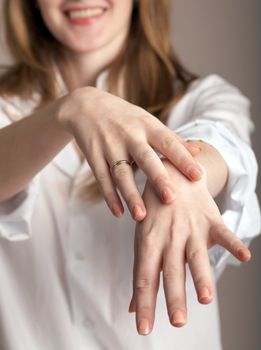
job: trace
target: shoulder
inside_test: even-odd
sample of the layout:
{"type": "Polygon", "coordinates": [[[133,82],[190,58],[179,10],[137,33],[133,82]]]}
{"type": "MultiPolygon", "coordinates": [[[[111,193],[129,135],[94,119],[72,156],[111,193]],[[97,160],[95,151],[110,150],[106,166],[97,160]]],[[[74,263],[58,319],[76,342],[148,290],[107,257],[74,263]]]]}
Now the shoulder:
{"type": "Polygon", "coordinates": [[[212,74],[205,77],[203,77],[193,82],[190,87],[187,94],[189,100],[193,107],[193,113],[199,114],[200,113],[216,110],[222,110],[224,114],[225,112],[229,112],[237,114],[243,114],[249,117],[250,111],[250,102],[248,98],[244,95],[240,89],[221,76],[214,74],[212,74]]]}
{"type": "Polygon", "coordinates": [[[175,129],[187,123],[198,120],[204,121],[204,123],[213,122],[221,123],[228,128],[239,135],[248,142],[250,133],[254,130],[254,125],[251,119],[250,110],[250,100],[241,92],[239,88],[235,86],[219,75],[211,74],[193,81],[187,91],[170,112],[167,124],[171,129],[175,129]]]}
{"type": "Polygon", "coordinates": [[[215,111],[223,111],[222,114],[229,111],[231,112],[243,114],[249,117],[250,109],[250,101],[240,90],[240,89],[219,75],[215,74],[211,74],[204,77],[200,77],[192,82],[186,92],[174,107],[170,114],[174,114],[183,115],[182,119],[189,119],[196,116],[202,115],[202,113],[209,113],[215,111]]]}
{"type": "MultiPolygon", "coordinates": [[[[8,95],[1,91],[5,89],[1,89],[0,96],[0,126],[3,126],[3,124],[7,124],[11,122],[16,121],[28,115],[38,106],[40,101],[40,97],[39,93],[31,93],[29,97],[24,97],[18,94],[16,95],[8,95]]],[[[11,66],[0,65],[0,74],[1,78],[4,77],[4,81],[9,78],[9,80],[11,75],[8,75],[9,69],[10,71],[11,66]]]]}
{"type": "Polygon", "coordinates": [[[216,98],[222,96],[225,100],[229,101],[230,98],[239,98],[240,100],[244,100],[246,104],[249,104],[249,100],[240,90],[240,89],[221,76],[216,74],[211,74],[204,77],[199,78],[192,83],[187,91],[186,95],[191,98],[198,99],[203,102],[207,98],[216,98]]]}

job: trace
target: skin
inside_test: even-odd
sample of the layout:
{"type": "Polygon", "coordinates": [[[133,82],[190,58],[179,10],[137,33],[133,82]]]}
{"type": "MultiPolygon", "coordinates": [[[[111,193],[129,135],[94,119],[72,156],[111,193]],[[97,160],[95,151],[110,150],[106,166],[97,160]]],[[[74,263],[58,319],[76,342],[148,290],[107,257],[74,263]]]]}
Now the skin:
{"type": "Polygon", "coordinates": [[[146,208],[134,180],[132,170],[128,167],[118,166],[111,174],[108,168],[115,160],[124,159],[133,159],[145,173],[164,203],[170,203],[173,199],[174,190],[165,168],[156,156],[155,149],[165,156],[183,173],[193,181],[200,179],[202,171],[192,157],[198,150],[183,140],[177,135],[164,126],[154,117],[141,108],[132,105],[110,94],[89,88],[94,85],[98,74],[110,66],[120,51],[127,37],[133,4],[132,0],[67,1],[61,0],[38,0],[38,6],[47,27],[54,36],[63,46],[71,63],[70,72],[65,71],[63,66],[59,67],[69,91],[74,91],[64,102],[57,115],[60,123],[67,132],[72,135],[83,158],[87,159],[100,186],[106,202],[114,215],[119,216],[123,215],[123,205],[116,191],[115,186],[119,189],[134,219],[141,220],[146,216],[146,208]],[[76,25],[71,23],[65,13],[71,8],[81,8],[100,6],[107,10],[103,17],[90,25],[76,25]],[[106,133],[108,125],[112,128],[110,134],[106,133]]]}
{"type": "MultiPolygon", "coordinates": [[[[118,217],[122,214],[123,208],[111,182],[106,162],[98,161],[105,158],[110,165],[116,159],[134,159],[139,167],[149,174],[142,201],[136,188],[131,168],[127,166],[120,166],[115,169],[113,181],[121,191],[134,218],[141,221],[137,226],[135,236],[135,257],[133,282],[134,292],[129,311],[136,311],[136,321],[139,334],[147,335],[152,329],[154,320],[155,307],[160,271],[163,271],[165,293],[170,322],[177,327],[185,325],[187,312],[185,298],[185,263],[188,262],[196,287],[199,303],[209,303],[213,297],[213,283],[207,250],[215,244],[220,244],[242,261],[249,261],[251,252],[225,226],[213,198],[221,192],[227,180],[227,167],[221,155],[209,145],[195,142],[189,145],[195,147],[192,153],[200,163],[203,176],[196,166],[191,167],[191,161],[180,139],[170,131],[162,130],[158,120],[137,107],[118,100],[112,101],[112,97],[108,94],[96,96],[97,106],[94,115],[85,103],[82,107],[81,113],[67,113],[74,105],[78,105],[87,96],[78,92],[73,99],[68,101],[60,113],[60,119],[69,133],[73,133],[78,145],[94,169],[94,173],[103,185],[103,194],[109,206],[118,217]],[[146,139],[168,159],[162,162],[145,142],[146,139]],[[171,204],[166,207],[155,193],[155,188],[162,199],[171,204]],[[84,128],[89,110],[88,131],[84,128]],[[185,177],[191,170],[190,180],[200,180],[195,182],[189,180],[185,177]],[[150,133],[146,132],[146,125],[152,126],[150,133]],[[198,198],[202,198],[202,205],[198,206],[198,198]],[[107,117],[101,117],[105,108],[107,117]],[[113,101],[117,114],[111,107],[113,101]],[[130,128],[128,122],[131,118],[133,122],[130,128]],[[77,116],[72,120],[71,115],[77,116]],[[109,127],[110,133],[105,132],[109,127]],[[97,115],[101,116],[97,122],[97,115]],[[238,252],[241,247],[241,256],[238,252]]],[[[64,1],[39,0],[40,7],[47,26],[56,38],[65,45],[70,58],[77,70],[70,77],[63,75],[69,89],[93,83],[93,76],[110,64],[120,51],[128,32],[132,1],[128,0],[102,1],[108,6],[110,17],[101,25],[79,28],[66,26],[59,11],[64,1]],[[89,41],[84,40],[88,35],[89,41]]]]}
{"type": "Polygon", "coordinates": [[[160,272],[162,271],[166,301],[170,323],[174,326],[181,327],[186,324],[187,316],[185,285],[185,265],[188,264],[193,279],[199,302],[203,304],[209,304],[213,299],[213,281],[211,268],[207,251],[215,244],[221,245],[242,262],[250,261],[251,253],[239,238],[224,225],[221,215],[214,199],[225,186],[228,174],[226,165],[220,154],[211,146],[205,143],[194,142],[201,147],[201,152],[196,156],[204,171],[202,179],[197,182],[190,182],[167,160],[162,161],[176,186],[175,199],[171,205],[165,206],[159,201],[151,185],[147,182],[143,195],[144,201],[147,206],[147,216],[142,222],[137,224],[135,235],[135,247],[133,277],[133,296],[129,308],[129,312],[136,312],[136,323],[139,334],[146,335],[152,331],[154,321],[156,300],[159,284],[160,272]]]}
{"type": "Polygon", "coordinates": [[[74,140],[89,163],[99,183],[108,206],[117,217],[123,214],[123,208],[115,187],[119,188],[134,219],[138,220],[135,243],[134,292],[130,310],[136,312],[137,327],[139,334],[148,334],[152,329],[154,319],[156,296],[160,271],[164,273],[164,286],[170,321],[174,326],[182,326],[186,320],[185,285],[184,264],[188,261],[200,302],[207,303],[211,301],[213,287],[207,251],[213,244],[220,244],[244,262],[250,259],[250,252],[224,225],[213,198],[224,188],[227,178],[227,167],[221,155],[208,144],[187,144],[181,138],[144,110],[108,93],[99,91],[93,87],[98,74],[110,66],[121,48],[128,32],[132,4],[131,0],[92,0],[87,1],[39,0],[38,5],[48,28],[63,45],[72,64],[72,69],[69,75],[63,67],[59,67],[70,94],[52,103],[47,107],[12,125],[0,130],[0,160],[5,166],[0,176],[1,202],[15,194],[69,142],[74,140]],[[87,26],[76,26],[71,24],[63,13],[67,6],[101,5],[106,7],[108,12],[104,18],[87,26]],[[143,196],[139,195],[130,166],[120,165],[111,175],[108,165],[119,159],[133,159],[148,177],[143,196]],[[159,152],[169,160],[161,161],[153,149],[159,152]],[[205,199],[199,207],[196,199],[200,197],[205,199]],[[9,149],[8,155],[1,150],[9,149]],[[179,309],[182,314],[175,314],[179,309]],[[238,253],[239,246],[243,250],[238,253]]]}
{"type": "Polygon", "coordinates": [[[72,64],[72,71],[69,78],[64,70],[63,75],[70,91],[77,87],[94,85],[96,78],[99,73],[110,65],[117,56],[125,40],[128,33],[132,8],[132,0],[81,0],[66,0],[38,0],[38,5],[45,23],[48,28],[55,38],[63,45],[72,64]],[[90,25],[75,25],[70,22],[65,14],[66,10],[72,8],[88,8],[97,6],[102,7],[107,9],[106,14],[103,18],[90,25]]]}
{"type": "Polygon", "coordinates": [[[171,203],[174,190],[165,168],[156,155],[156,150],[169,159],[191,180],[198,180],[201,176],[200,168],[192,157],[198,150],[190,145],[144,110],[127,102],[120,98],[92,87],[95,83],[98,74],[109,67],[117,56],[127,35],[132,5],[132,0],[88,0],[83,1],[47,0],[39,0],[38,7],[50,31],[63,46],[71,65],[69,73],[63,66],[59,67],[69,92],[66,96],[51,103],[46,107],[0,130],[0,164],[5,164],[0,175],[0,203],[7,200],[27,186],[28,182],[69,142],[73,141],[82,159],[86,158],[91,167],[110,210],[116,216],[123,215],[123,206],[116,189],[118,187],[134,219],[141,220],[146,216],[146,209],[129,167],[118,166],[112,173],[110,167],[116,159],[129,159],[134,160],[144,172],[164,203],[171,203]],[[69,8],[85,8],[91,6],[103,6],[107,11],[103,18],[84,26],[74,25],[65,14],[69,8]],[[108,131],[108,125],[113,126],[112,133],[116,137],[112,140],[108,131]],[[8,155],[4,150],[9,149],[8,155]],[[95,152],[91,151],[94,145],[95,152]]]}

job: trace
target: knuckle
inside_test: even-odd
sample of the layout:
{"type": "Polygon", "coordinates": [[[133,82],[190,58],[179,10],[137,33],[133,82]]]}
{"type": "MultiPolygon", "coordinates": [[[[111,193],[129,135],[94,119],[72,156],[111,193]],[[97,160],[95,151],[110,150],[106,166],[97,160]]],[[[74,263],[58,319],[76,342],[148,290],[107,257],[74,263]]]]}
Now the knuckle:
{"type": "Polygon", "coordinates": [[[157,175],[154,181],[155,186],[158,188],[160,188],[164,186],[167,182],[167,180],[168,180],[166,175],[164,174],[159,174],[161,175],[157,175]]]}
{"type": "Polygon", "coordinates": [[[181,168],[183,168],[186,172],[189,168],[190,169],[192,163],[193,165],[193,161],[191,164],[191,160],[187,158],[189,157],[185,155],[181,155],[178,161],[181,168]]]}
{"type": "Polygon", "coordinates": [[[181,279],[183,277],[183,273],[182,269],[181,269],[177,267],[173,266],[172,268],[169,268],[163,271],[163,279],[167,282],[171,281],[175,279],[181,279]]]}
{"type": "Polygon", "coordinates": [[[231,250],[235,251],[242,246],[242,242],[237,238],[235,238],[235,239],[231,241],[230,246],[231,244],[231,250]]]}
{"type": "Polygon", "coordinates": [[[225,225],[224,224],[216,223],[217,224],[213,223],[215,224],[211,227],[211,236],[212,234],[214,238],[223,240],[227,235],[228,231],[225,225]]]}
{"type": "Polygon", "coordinates": [[[109,204],[111,204],[117,201],[118,203],[116,193],[113,191],[106,192],[105,190],[104,197],[105,201],[109,204]]]}
{"type": "Polygon", "coordinates": [[[160,243],[156,236],[156,232],[151,231],[149,234],[145,234],[143,233],[139,235],[138,236],[138,243],[139,249],[141,253],[144,256],[148,257],[151,259],[155,258],[156,260],[161,254],[160,243]]]}
{"type": "Polygon", "coordinates": [[[150,315],[151,313],[151,307],[148,305],[141,305],[137,306],[137,315],[138,313],[139,317],[142,317],[143,314],[143,316],[150,315]]]}
{"type": "Polygon", "coordinates": [[[177,296],[173,298],[172,299],[167,301],[168,312],[170,317],[171,317],[174,311],[178,309],[181,310],[186,310],[185,297],[179,296],[177,296]]]}
{"type": "Polygon", "coordinates": [[[103,169],[102,169],[98,167],[95,169],[94,170],[95,175],[97,179],[100,183],[101,183],[105,182],[106,179],[107,182],[108,176],[108,172],[103,169]]]}
{"type": "Polygon", "coordinates": [[[152,252],[156,249],[157,245],[155,237],[155,233],[154,235],[153,231],[149,231],[148,233],[141,234],[139,237],[139,242],[142,246],[142,248],[148,251],[152,252]]]}
{"type": "Polygon", "coordinates": [[[158,120],[158,119],[148,112],[143,108],[139,106],[136,107],[138,108],[140,112],[140,116],[141,120],[149,123],[153,123],[151,122],[155,119],[158,120]]]}
{"type": "Polygon", "coordinates": [[[101,140],[103,147],[106,151],[106,155],[107,154],[113,153],[113,149],[119,148],[120,144],[121,146],[121,141],[119,137],[117,135],[116,136],[112,130],[110,134],[107,134],[109,133],[104,134],[104,125],[103,123],[97,125],[97,130],[99,131],[101,140]]]}
{"type": "Polygon", "coordinates": [[[217,231],[219,235],[223,237],[227,235],[227,229],[224,225],[220,225],[222,226],[219,226],[217,231]]]}
{"type": "Polygon", "coordinates": [[[192,263],[200,257],[201,253],[201,249],[197,248],[197,249],[192,250],[187,253],[187,260],[190,265],[192,263]]]}
{"type": "Polygon", "coordinates": [[[148,121],[148,123],[151,123],[151,121],[154,117],[156,120],[156,117],[155,117],[151,114],[144,108],[140,106],[136,105],[133,105],[133,106],[135,109],[136,113],[138,117],[138,120],[143,122],[144,121],[148,121]]]}
{"type": "Polygon", "coordinates": [[[209,278],[208,280],[207,276],[203,275],[200,275],[195,279],[195,283],[194,281],[197,290],[201,289],[199,288],[201,287],[208,286],[209,284],[209,278]]]}
{"type": "Polygon", "coordinates": [[[139,293],[139,294],[143,294],[147,292],[148,290],[152,288],[153,284],[152,279],[146,276],[141,276],[143,277],[138,278],[135,283],[135,291],[139,293]]]}
{"type": "Polygon", "coordinates": [[[166,136],[164,134],[164,137],[162,137],[161,146],[164,151],[167,151],[172,148],[176,145],[176,140],[173,134],[171,137],[170,135],[166,136]]]}
{"type": "MultiPolygon", "coordinates": [[[[128,193],[125,197],[126,202],[129,208],[131,208],[135,206],[135,204],[137,204],[141,202],[140,197],[135,193],[128,193]]],[[[132,191],[135,192],[137,191],[132,191]]]]}
{"type": "Polygon", "coordinates": [[[129,172],[126,166],[119,166],[114,169],[113,170],[113,176],[116,181],[120,181],[121,180],[127,176],[128,176],[129,172]]]}
{"type": "Polygon", "coordinates": [[[153,117],[143,109],[140,106],[140,118],[139,118],[141,122],[142,122],[144,126],[150,127],[152,125],[153,121],[153,117]]]}
{"type": "MultiPolygon", "coordinates": [[[[142,150],[146,144],[147,143],[147,139],[145,135],[141,132],[137,132],[137,131],[138,130],[134,130],[132,134],[130,133],[129,132],[129,136],[126,140],[126,144],[128,145],[129,149],[132,149],[136,154],[137,156],[137,158],[140,153],[140,150],[142,150]]],[[[130,130],[129,127],[128,130],[130,130]]],[[[135,128],[137,129],[137,127],[135,128]]]]}
{"type": "Polygon", "coordinates": [[[81,88],[77,88],[73,90],[70,94],[71,99],[74,100],[78,99],[81,100],[83,89],[81,88]]]}
{"type": "Polygon", "coordinates": [[[80,110],[84,110],[86,106],[86,101],[85,103],[86,97],[86,96],[88,93],[88,88],[84,87],[81,87],[77,88],[73,91],[70,93],[70,97],[74,103],[74,101],[76,102],[78,107],[80,110]]]}
{"type": "Polygon", "coordinates": [[[106,181],[107,183],[108,177],[108,173],[104,171],[97,171],[96,174],[96,176],[98,180],[101,184],[102,186],[106,181]]]}
{"type": "Polygon", "coordinates": [[[152,161],[154,157],[152,156],[154,156],[152,151],[153,150],[149,148],[145,148],[141,150],[140,150],[138,154],[138,161],[141,163],[145,163],[150,162],[152,161]]]}

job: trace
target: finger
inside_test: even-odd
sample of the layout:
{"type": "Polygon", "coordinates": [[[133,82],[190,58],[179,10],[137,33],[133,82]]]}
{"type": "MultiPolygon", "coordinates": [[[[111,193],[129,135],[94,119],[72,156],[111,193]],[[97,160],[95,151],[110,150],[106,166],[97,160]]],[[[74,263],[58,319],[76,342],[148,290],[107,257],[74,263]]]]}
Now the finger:
{"type": "Polygon", "coordinates": [[[211,227],[211,231],[210,232],[211,236],[215,243],[220,245],[224,247],[226,249],[239,260],[243,262],[248,262],[251,258],[251,253],[247,246],[231,231],[224,225],[222,224],[216,224],[211,227]]]}
{"type": "Polygon", "coordinates": [[[196,240],[191,239],[187,242],[186,249],[186,257],[191,273],[197,294],[199,302],[203,304],[207,304],[211,302],[214,296],[213,279],[211,267],[209,259],[207,245],[203,241],[199,242],[196,240]]]}
{"type": "Polygon", "coordinates": [[[117,192],[113,183],[109,169],[103,152],[99,145],[98,141],[94,138],[89,143],[87,147],[80,134],[79,137],[75,137],[76,142],[82,151],[90,166],[107,205],[113,214],[117,217],[123,216],[124,209],[120,198],[117,192]]]}
{"type": "Polygon", "coordinates": [[[136,312],[136,301],[134,295],[132,295],[131,301],[129,305],[129,310],[128,308],[129,313],[133,313],[136,312]]]}
{"type": "Polygon", "coordinates": [[[201,152],[201,148],[198,146],[190,144],[190,143],[185,142],[183,143],[182,143],[184,147],[188,150],[193,157],[195,156],[201,152]]]}
{"type": "MultiPolygon", "coordinates": [[[[150,333],[153,327],[155,315],[156,299],[159,286],[159,281],[161,266],[161,254],[159,249],[155,245],[155,239],[151,239],[150,235],[145,235],[143,238],[139,239],[137,255],[137,262],[136,274],[134,277],[134,281],[136,308],[136,322],[138,333],[142,335],[146,335],[150,333]]],[[[153,232],[152,236],[158,233],[153,232]]]]}
{"type": "MultiPolygon", "coordinates": [[[[136,184],[134,176],[132,167],[128,164],[124,163],[118,164],[120,165],[114,166],[111,170],[111,175],[115,184],[116,184],[124,199],[134,220],[140,221],[144,219],[146,215],[146,211],[144,203],[136,184]]],[[[127,155],[123,156],[117,155],[119,156],[114,156],[114,160],[112,160],[112,156],[108,156],[107,158],[110,164],[115,164],[115,159],[121,160],[122,159],[128,159],[127,155]]]]}
{"type": "Polygon", "coordinates": [[[184,245],[179,242],[174,242],[167,248],[163,258],[163,279],[164,289],[166,300],[169,317],[171,324],[177,327],[181,327],[185,325],[187,318],[186,296],[185,283],[186,276],[185,265],[185,258],[184,245]]]}
{"type": "Polygon", "coordinates": [[[200,167],[192,156],[180,141],[176,134],[170,129],[166,128],[166,129],[158,131],[157,134],[152,135],[150,142],[151,146],[161,153],[163,155],[181,172],[190,180],[195,181],[201,179],[202,175],[202,171],[200,167]]]}
{"type": "Polygon", "coordinates": [[[170,181],[168,173],[166,169],[161,160],[154,150],[146,143],[141,142],[139,143],[135,143],[131,148],[131,155],[138,166],[147,176],[149,181],[155,189],[162,201],[166,203],[171,203],[174,199],[174,191],[173,186],[170,181]]]}
{"type": "Polygon", "coordinates": [[[104,158],[104,155],[96,151],[96,157],[100,161],[95,161],[89,157],[88,156],[90,166],[101,190],[108,207],[115,216],[118,217],[122,216],[124,209],[120,198],[115,188],[115,186],[112,180],[108,165],[104,158]]]}
{"type": "Polygon", "coordinates": [[[201,150],[201,148],[200,146],[195,144],[192,144],[190,143],[194,141],[192,140],[185,140],[177,134],[175,134],[175,136],[180,143],[187,149],[192,156],[194,156],[198,154],[201,150]]]}

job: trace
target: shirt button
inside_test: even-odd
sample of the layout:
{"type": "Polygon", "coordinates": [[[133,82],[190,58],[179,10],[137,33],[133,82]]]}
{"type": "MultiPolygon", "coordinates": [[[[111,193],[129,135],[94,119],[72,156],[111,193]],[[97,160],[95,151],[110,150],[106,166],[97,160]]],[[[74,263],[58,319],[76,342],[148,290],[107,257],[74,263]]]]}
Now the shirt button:
{"type": "Polygon", "coordinates": [[[81,261],[85,260],[85,255],[81,252],[76,252],[75,255],[75,259],[79,261],[81,261]]]}

